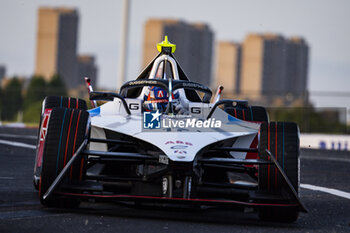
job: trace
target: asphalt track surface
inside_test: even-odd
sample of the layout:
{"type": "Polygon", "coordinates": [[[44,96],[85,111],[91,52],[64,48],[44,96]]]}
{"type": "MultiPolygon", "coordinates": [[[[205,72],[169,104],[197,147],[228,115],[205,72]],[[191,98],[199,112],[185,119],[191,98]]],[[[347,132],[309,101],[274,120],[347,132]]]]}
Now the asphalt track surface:
{"type": "Polygon", "coordinates": [[[157,208],[151,207],[143,208],[117,204],[83,203],[79,209],[72,210],[52,209],[46,208],[40,205],[37,192],[32,186],[32,176],[35,152],[34,146],[36,141],[36,129],[17,129],[0,127],[0,232],[129,232],[262,232],[350,232],[350,152],[301,150],[301,183],[305,185],[313,185],[330,189],[331,193],[309,189],[301,188],[301,199],[309,210],[308,214],[301,213],[296,223],[286,224],[259,221],[255,212],[218,209],[197,210],[182,208],[157,208]],[[8,145],[8,142],[16,142],[21,144],[8,145]],[[338,192],[332,189],[343,191],[339,197],[338,192]]]}

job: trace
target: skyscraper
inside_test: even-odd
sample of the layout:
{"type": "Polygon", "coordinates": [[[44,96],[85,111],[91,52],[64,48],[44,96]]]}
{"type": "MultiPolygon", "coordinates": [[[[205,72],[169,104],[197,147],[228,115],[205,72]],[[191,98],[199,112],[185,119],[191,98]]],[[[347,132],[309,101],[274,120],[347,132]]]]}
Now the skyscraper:
{"type": "Polygon", "coordinates": [[[243,48],[242,77],[241,88],[242,94],[250,96],[254,98],[260,98],[261,95],[268,96],[272,96],[283,93],[284,89],[283,80],[284,82],[285,62],[284,40],[281,36],[270,34],[265,35],[253,34],[249,34],[243,43],[243,48]]]}
{"type": "Polygon", "coordinates": [[[297,37],[291,37],[287,42],[287,52],[288,56],[287,58],[286,83],[285,90],[287,93],[297,97],[298,96],[303,95],[306,99],[307,95],[307,88],[306,90],[307,82],[308,55],[309,48],[307,44],[303,38],[297,37]]]}
{"type": "Polygon", "coordinates": [[[156,44],[163,40],[165,35],[167,35],[170,42],[176,44],[177,48],[174,54],[176,58],[190,80],[201,83],[209,86],[211,82],[211,70],[213,38],[213,33],[208,25],[199,23],[197,24],[189,24],[182,21],[169,19],[151,19],[146,22],[144,30],[143,62],[143,68],[157,55],[156,44]]]}
{"type": "Polygon", "coordinates": [[[280,35],[274,34],[249,34],[243,42],[242,69],[241,78],[241,94],[254,100],[262,100],[262,98],[269,102],[273,99],[280,98],[285,99],[287,94],[291,95],[295,98],[303,98],[302,94],[306,91],[307,74],[308,56],[308,47],[303,39],[298,38],[286,39],[280,35]]]}
{"type": "Polygon", "coordinates": [[[241,65],[241,45],[237,43],[229,42],[219,42],[217,46],[217,57],[216,82],[217,86],[222,85],[225,87],[224,92],[225,96],[232,96],[236,95],[240,93],[241,65]]]}
{"type": "Polygon", "coordinates": [[[77,66],[77,40],[78,18],[78,14],[77,10],[69,8],[49,8],[43,7],[39,9],[38,16],[37,42],[36,59],[35,74],[43,76],[48,81],[55,74],[59,74],[68,88],[73,88],[80,84],[77,78],[78,67],[77,66]]]}

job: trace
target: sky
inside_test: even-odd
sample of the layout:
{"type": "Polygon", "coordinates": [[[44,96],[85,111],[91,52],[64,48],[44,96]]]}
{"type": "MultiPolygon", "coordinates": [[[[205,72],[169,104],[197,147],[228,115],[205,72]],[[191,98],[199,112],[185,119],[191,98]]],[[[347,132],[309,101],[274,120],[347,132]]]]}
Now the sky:
{"type": "MultiPolygon", "coordinates": [[[[129,40],[127,64],[127,80],[135,79],[141,70],[142,58],[143,26],[148,18],[166,18],[181,19],[187,22],[203,22],[208,24],[215,34],[215,41],[229,41],[242,42],[248,33],[262,33],[266,32],[279,33],[286,37],[301,36],[306,40],[310,48],[308,89],[311,91],[311,101],[320,107],[330,106],[337,107],[350,107],[350,7],[350,1],[346,0],[246,0],[178,0],[174,1],[154,0],[131,0],[130,9],[130,21],[129,40]],[[318,91],[324,91],[338,93],[349,92],[349,97],[336,98],[333,93],[324,96],[312,95],[318,91]]],[[[95,54],[99,72],[98,86],[107,89],[115,89],[117,84],[122,18],[122,1],[110,0],[95,1],[88,0],[0,0],[0,64],[7,66],[7,75],[31,76],[34,70],[35,62],[37,23],[37,11],[40,6],[55,6],[76,7],[79,12],[78,54],[95,54]]]]}

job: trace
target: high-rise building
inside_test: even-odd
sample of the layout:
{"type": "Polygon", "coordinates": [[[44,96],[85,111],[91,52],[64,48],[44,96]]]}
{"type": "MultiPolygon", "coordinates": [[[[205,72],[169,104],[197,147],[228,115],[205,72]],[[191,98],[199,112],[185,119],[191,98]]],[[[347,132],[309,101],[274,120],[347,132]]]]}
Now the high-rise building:
{"type": "Polygon", "coordinates": [[[263,59],[264,45],[262,37],[258,35],[248,35],[248,36],[243,43],[242,47],[243,47],[242,57],[241,84],[240,90],[243,95],[247,95],[251,98],[253,97],[251,96],[258,97],[261,95],[261,91],[263,83],[263,59]]]}
{"type": "Polygon", "coordinates": [[[263,35],[257,34],[249,34],[243,43],[242,68],[241,93],[252,98],[260,98],[261,95],[268,96],[275,96],[284,92],[285,55],[285,42],[282,36],[270,34],[263,35]]]}
{"type": "Polygon", "coordinates": [[[225,96],[232,96],[236,95],[240,93],[241,57],[241,45],[237,43],[229,42],[219,42],[217,46],[217,50],[216,81],[217,86],[221,85],[224,86],[224,92],[225,96]]]}
{"type": "Polygon", "coordinates": [[[307,88],[306,90],[307,82],[308,55],[308,46],[305,41],[305,40],[299,37],[291,37],[287,42],[287,55],[288,53],[287,59],[286,74],[285,91],[289,94],[296,97],[303,96],[307,99],[307,88]]]}
{"type": "Polygon", "coordinates": [[[79,55],[78,58],[78,76],[82,84],[83,82],[83,78],[86,77],[90,78],[92,86],[95,88],[97,87],[97,68],[95,64],[95,60],[94,56],[88,55],[79,55]]]}
{"type": "Polygon", "coordinates": [[[6,67],[4,65],[0,65],[0,82],[1,84],[1,80],[5,77],[6,73],[6,67]]]}
{"type": "Polygon", "coordinates": [[[165,35],[167,35],[170,41],[178,46],[174,55],[190,80],[201,83],[205,85],[210,85],[211,83],[212,59],[213,33],[207,24],[189,24],[182,21],[169,19],[151,19],[146,22],[144,30],[143,62],[143,68],[157,55],[156,44],[163,40],[165,35]]]}
{"type": "Polygon", "coordinates": [[[303,39],[297,38],[288,39],[276,34],[249,34],[243,42],[241,85],[241,94],[244,96],[254,100],[261,100],[264,98],[268,101],[278,98],[285,99],[287,94],[292,95],[293,99],[302,98],[306,90],[308,57],[308,47],[303,39]]]}
{"type": "Polygon", "coordinates": [[[49,8],[43,7],[39,9],[38,16],[37,42],[36,59],[35,74],[43,76],[48,81],[55,74],[59,74],[68,88],[73,88],[80,84],[77,78],[78,67],[77,66],[77,42],[78,20],[78,14],[77,10],[69,8],[49,8]]]}

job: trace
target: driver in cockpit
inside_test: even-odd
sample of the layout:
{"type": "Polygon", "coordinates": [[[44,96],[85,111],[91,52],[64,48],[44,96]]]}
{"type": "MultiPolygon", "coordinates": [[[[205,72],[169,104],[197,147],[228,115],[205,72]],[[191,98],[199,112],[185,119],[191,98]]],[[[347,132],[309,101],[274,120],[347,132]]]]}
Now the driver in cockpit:
{"type": "MultiPolygon", "coordinates": [[[[145,111],[155,111],[159,110],[161,112],[165,112],[166,108],[167,109],[169,98],[167,91],[159,87],[154,86],[150,86],[145,89],[143,99],[144,100],[143,105],[145,111]]],[[[188,114],[187,110],[182,106],[181,101],[180,92],[178,91],[174,91],[172,95],[174,109],[176,114],[188,114]]],[[[161,79],[163,75],[163,63],[161,63],[156,74],[156,79],[161,79]]]]}
{"type": "MultiPolygon", "coordinates": [[[[144,100],[144,109],[147,111],[154,111],[158,110],[163,113],[166,109],[168,104],[169,96],[168,98],[168,93],[163,89],[159,87],[153,86],[152,87],[148,87],[145,91],[144,100]]],[[[173,100],[177,100],[179,97],[179,93],[177,92],[173,94],[173,100]]]]}

